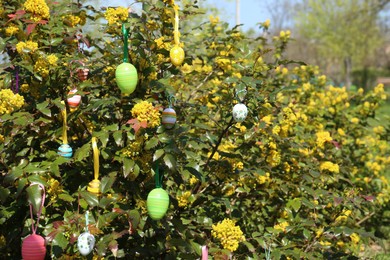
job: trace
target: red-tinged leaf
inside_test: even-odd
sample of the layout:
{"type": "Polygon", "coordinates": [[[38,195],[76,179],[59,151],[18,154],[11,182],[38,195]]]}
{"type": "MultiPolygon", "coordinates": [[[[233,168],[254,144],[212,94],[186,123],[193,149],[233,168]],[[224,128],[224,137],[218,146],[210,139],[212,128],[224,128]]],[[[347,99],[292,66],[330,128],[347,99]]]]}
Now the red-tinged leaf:
{"type": "Polygon", "coordinates": [[[142,121],[141,123],[140,121],[140,126],[144,128],[147,128],[147,121],[142,121]]]}
{"type": "Polygon", "coordinates": [[[134,118],[129,120],[125,123],[128,124],[132,124],[139,123],[138,119],[134,118]]]}
{"type": "Polygon", "coordinates": [[[52,241],[56,235],[60,232],[63,232],[60,230],[56,229],[54,230],[47,235],[46,238],[48,241],[52,241]]]}
{"type": "Polygon", "coordinates": [[[70,237],[69,242],[71,244],[73,244],[77,242],[78,236],[77,236],[74,234],[73,233],[70,237]]]}
{"type": "Polygon", "coordinates": [[[31,34],[34,30],[37,24],[33,23],[34,24],[28,24],[27,26],[27,30],[26,28],[27,32],[27,35],[31,34]]]}
{"type": "Polygon", "coordinates": [[[375,200],[375,196],[362,196],[366,201],[373,202],[375,200]]]}
{"type": "Polygon", "coordinates": [[[48,23],[48,20],[41,20],[36,23],[44,25],[48,23]]]}
{"type": "Polygon", "coordinates": [[[56,230],[57,229],[63,225],[65,223],[62,221],[57,221],[53,222],[53,226],[56,230]]]}
{"type": "Polygon", "coordinates": [[[119,208],[114,208],[111,210],[115,213],[123,214],[126,213],[125,211],[119,208]]]}
{"type": "Polygon", "coordinates": [[[18,10],[14,13],[16,14],[8,14],[8,16],[10,19],[11,20],[20,19],[26,12],[23,10],[18,10]]]}
{"type": "Polygon", "coordinates": [[[27,12],[25,10],[21,9],[19,10],[18,10],[14,13],[17,15],[23,15],[27,12]]]}
{"type": "Polygon", "coordinates": [[[55,1],[56,2],[52,2],[52,4],[59,4],[59,2],[55,1]]]}

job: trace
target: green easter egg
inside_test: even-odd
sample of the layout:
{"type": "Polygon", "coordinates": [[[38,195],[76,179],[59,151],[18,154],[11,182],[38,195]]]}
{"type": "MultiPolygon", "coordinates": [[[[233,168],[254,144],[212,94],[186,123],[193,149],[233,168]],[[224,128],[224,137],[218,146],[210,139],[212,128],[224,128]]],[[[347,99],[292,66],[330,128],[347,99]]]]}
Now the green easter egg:
{"type": "Polygon", "coordinates": [[[116,68],[115,75],[117,84],[121,91],[125,94],[129,94],[133,93],[136,87],[138,80],[138,76],[136,68],[131,64],[129,63],[122,63],[116,68]]]}
{"type": "Polygon", "coordinates": [[[169,204],[169,196],[167,192],[164,189],[160,188],[155,188],[148,194],[147,201],[147,210],[150,217],[154,220],[158,220],[162,218],[165,214],[167,211],[169,204]]]}

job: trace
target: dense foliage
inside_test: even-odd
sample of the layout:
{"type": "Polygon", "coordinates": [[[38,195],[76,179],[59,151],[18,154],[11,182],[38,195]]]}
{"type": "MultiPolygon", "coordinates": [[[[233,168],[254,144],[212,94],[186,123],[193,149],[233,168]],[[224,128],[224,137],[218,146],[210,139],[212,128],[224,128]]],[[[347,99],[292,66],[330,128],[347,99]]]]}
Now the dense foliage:
{"type": "MultiPolygon", "coordinates": [[[[290,32],[284,31],[269,41],[266,37],[248,38],[237,28],[230,28],[214,16],[201,25],[181,32],[181,44],[186,54],[183,66],[173,66],[168,54],[173,45],[173,1],[142,1],[143,9],[139,13],[123,8],[109,8],[103,11],[77,3],[46,2],[42,0],[10,0],[1,2],[1,32],[0,47],[8,55],[7,68],[1,73],[0,112],[1,229],[0,234],[1,255],[20,259],[22,239],[31,233],[29,203],[38,208],[42,191],[34,183],[43,184],[46,190],[46,200],[38,232],[46,237],[49,258],[80,258],[76,240],[85,227],[85,211],[91,212],[89,230],[97,238],[92,258],[200,258],[202,246],[207,245],[210,256],[225,258],[229,255],[234,258],[310,259],[346,255],[358,255],[376,237],[388,234],[385,210],[389,209],[390,187],[384,173],[389,164],[389,121],[376,119],[375,112],[386,98],[383,85],[379,85],[371,92],[353,92],[329,85],[326,76],[320,74],[317,68],[287,60],[282,54],[290,38],[290,32]],[[123,45],[121,27],[124,22],[130,27],[129,61],[137,68],[139,81],[135,92],[130,95],[122,95],[115,82],[115,67],[122,63],[123,45]],[[147,216],[146,197],[155,186],[154,176],[158,168],[163,175],[163,187],[170,195],[170,206],[164,218],[156,222],[147,216]],[[93,177],[92,137],[97,137],[100,154],[100,194],[96,195],[86,190],[93,177]],[[63,108],[68,110],[68,139],[74,153],[70,160],[59,156],[56,149],[62,144],[63,108]],[[171,105],[177,113],[177,123],[172,130],[161,125],[161,111],[171,105]],[[249,108],[249,114],[243,123],[235,123],[232,117],[232,106],[241,101],[249,108]],[[83,99],[77,110],[68,106],[68,92],[76,87],[83,99]],[[98,26],[104,37],[92,38],[83,28],[87,25],[98,26]],[[77,70],[89,68],[88,79],[78,78],[77,70]]],[[[196,3],[180,5],[181,20],[191,21],[199,12],[196,3]]],[[[269,21],[260,25],[261,32],[267,32],[269,21]]]]}

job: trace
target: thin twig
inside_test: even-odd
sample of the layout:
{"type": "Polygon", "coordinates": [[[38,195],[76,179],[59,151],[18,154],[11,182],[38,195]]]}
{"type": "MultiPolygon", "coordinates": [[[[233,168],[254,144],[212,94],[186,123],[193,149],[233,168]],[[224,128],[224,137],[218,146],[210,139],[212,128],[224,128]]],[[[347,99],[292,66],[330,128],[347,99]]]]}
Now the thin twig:
{"type": "Polygon", "coordinates": [[[192,97],[199,89],[201,87],[206,83],[209,78],[213,73],[213,71],[208,74],[207,75],[199,85],[197,86],[196,87],[191,93],[187,99],[187,103],[192,97]]]}

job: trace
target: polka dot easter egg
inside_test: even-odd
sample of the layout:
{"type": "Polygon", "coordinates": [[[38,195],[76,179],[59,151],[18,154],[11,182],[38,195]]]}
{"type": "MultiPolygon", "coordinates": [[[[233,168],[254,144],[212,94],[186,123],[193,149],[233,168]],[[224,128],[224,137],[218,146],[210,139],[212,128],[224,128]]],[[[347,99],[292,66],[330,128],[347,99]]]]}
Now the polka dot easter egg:
{"type": "Polygon", "coordinates": [[[245,104],[239,103],[233,107],[233,117],[235,121],[239,122],[243,122],[247,116],[248,112],[248,110],[245,104]]]}
{"type": "Polygon", "coordinates": [[[92,236],[89,232],[85,232],[81,234],[80,234],[79,238],[78,236],[77,245],[78,249],[81,255],[85,256],[91,253],[94,247],[95,243],[95,239],[93,235],[92,236]]]}

